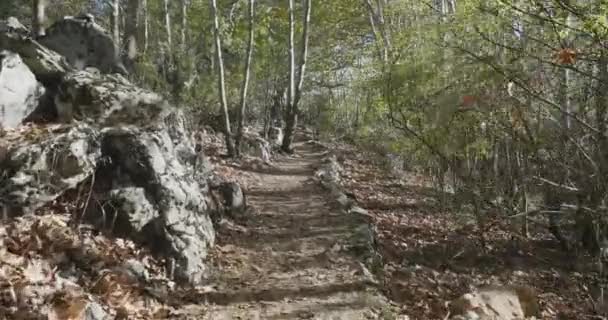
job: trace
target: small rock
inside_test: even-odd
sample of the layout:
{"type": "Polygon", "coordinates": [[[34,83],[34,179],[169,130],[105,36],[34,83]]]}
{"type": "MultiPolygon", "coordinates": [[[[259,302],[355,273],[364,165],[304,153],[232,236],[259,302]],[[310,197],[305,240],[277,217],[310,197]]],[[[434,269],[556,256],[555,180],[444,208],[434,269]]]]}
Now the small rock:
{"type": "Polygon", "coordinates": [[[129,259],[123,264],[124,268],[133,276],[136,278],[141,281],[146,281],[149,279],[149,275],[148,271],[143,263],[137,260],[133,259],[129,259]]]}
{"type": "Polygon", "coordinates": [[[355,205],[349,211],[349,213],[356,214],[364,215],[368,215],[368,211],[367,210],[355,205]]]}
{"type": "Polygon", "coordinates": [[[90,302],[87,307],[85,314],[84,320],[109,320],[110,318],[108,314],[106,312],[102,307],[101,305],[95,302],[90,302]]]}

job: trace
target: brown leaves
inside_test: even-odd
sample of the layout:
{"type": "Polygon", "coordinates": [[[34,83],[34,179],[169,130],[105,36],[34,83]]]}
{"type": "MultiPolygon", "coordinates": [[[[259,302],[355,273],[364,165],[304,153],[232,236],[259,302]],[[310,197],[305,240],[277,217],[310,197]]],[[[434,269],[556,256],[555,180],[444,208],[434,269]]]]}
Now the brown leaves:
{"type": "Polygon", "coordinates": [[[51,304],[52,304],[51,311],[49,314],[49,320],[78,320],[83,319],[89,302],[83,294],[67,290],[63,290],[56,293],[52,299],[51,304]]]}
{"type": "Polygon", "coordinates": [[[474,95],[464,95],[461,100],[460,109],[469,109],[474,107],[474,106],[478,101],[478,97],[474,95]]]}
{"type": "Polygon", "coordinates": [[[570,48],[563,48],[559,50],[554,54],[555,63],[562,65],[573,65],[576,61],[578,53],[577,50],[570,48]]]}
{"type": "Polygon", "coordinates": [[[87,229],[77,230],[68,225],[69,215],[48,214],[37,216],[31,215],[15,219],[0,226],[0,317],[23,318],[23,314],[32,315],[44,315],[52,319],[83,319],[85,311],[92,305],[96,305],[98,309],[109,309],[117,318],[120,313],[123,319],[149,319],[162,305],[149,300],[142,289],[142,284],[129,275],[124,263],[128,260],[138,261],[158,279],[165,279],[162,266],[150,256],[136,247],[132,241],[96,235],[87,229]]]}

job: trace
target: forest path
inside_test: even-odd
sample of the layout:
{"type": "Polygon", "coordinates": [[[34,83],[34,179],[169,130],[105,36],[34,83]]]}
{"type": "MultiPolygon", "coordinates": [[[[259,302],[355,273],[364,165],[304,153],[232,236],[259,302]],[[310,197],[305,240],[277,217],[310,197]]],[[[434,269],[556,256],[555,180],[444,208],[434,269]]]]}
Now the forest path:
{"type": "Polygon", "coordinates": [[[387,306],[386,300],[374,286],[351,247],[356,229],[361,227],[361,221],[331,205],[325,191],[312,179],[315,165],[319,164],[323,155],[305,144],[297,144],[295,156],[283,158],[274,163],[275,169],[271,172],[254,174],[259,183],[247,193],[249,204],[257,211],[245,221],[230,228],[223,228],[218,233],[218,244],[213,256],[212,272],[215,276],[210,282],[212,289],[200,298],[199,315],[195,318],[216,320],[231,319],[382,319],[386,318],[387,306]]]}

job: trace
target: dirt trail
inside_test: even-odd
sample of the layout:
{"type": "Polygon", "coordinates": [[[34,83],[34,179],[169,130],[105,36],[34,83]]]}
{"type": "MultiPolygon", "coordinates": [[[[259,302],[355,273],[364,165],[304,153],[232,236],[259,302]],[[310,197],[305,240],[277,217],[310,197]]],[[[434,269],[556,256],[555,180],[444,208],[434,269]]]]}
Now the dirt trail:
{"type": "Polygon", "coordinates": [[[386,301],[374,286],[351,246],[355,229],[363,227],[360,221],[330,205],[323,189],[311,180],[314,165],[319,163],[321,155],[300,144],[297,149],[298,156],[281,159],[276,162],[276,170],[269,173],[255,173],[260,185],[248,192],[248,200],[257,212],[241,225],[218,233],[218,247],[213,256],[216,278],[211,279],[212,289],[202,298],[207,304],[204,317],[199,315],[197,319],[347,319],[383,319],[386,315],[386,301]]]}

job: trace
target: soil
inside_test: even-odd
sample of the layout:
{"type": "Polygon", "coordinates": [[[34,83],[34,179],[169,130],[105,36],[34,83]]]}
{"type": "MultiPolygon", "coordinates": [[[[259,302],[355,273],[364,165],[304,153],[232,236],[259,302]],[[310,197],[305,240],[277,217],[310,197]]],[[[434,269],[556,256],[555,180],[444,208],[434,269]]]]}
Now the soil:
{"type": "Polygon", "coordinates": [[[201,288],[192,296],[193,304],[181,309],[184,317],[195,319],[350,319],[381,319],[392,318],[390,305],[377,286],[376,282],[358,254],[352,250],[353,235],[358,228],[365,227],[365,222],[333,206],[325,191],[312,179],[315,167],[324,155],[303,144],[298,144],[295,155],[280,157],[271,170],[246,175],[246,185],[253,186],[246,191],[248,203],[253,209],[251,215],[241,221],[225,219],[219,228],[216,248],[212,254],[212,267],[209,287],[201,288]]]}

